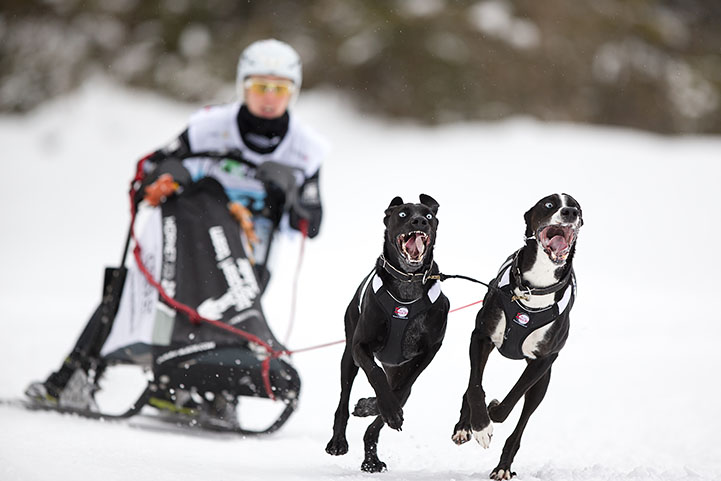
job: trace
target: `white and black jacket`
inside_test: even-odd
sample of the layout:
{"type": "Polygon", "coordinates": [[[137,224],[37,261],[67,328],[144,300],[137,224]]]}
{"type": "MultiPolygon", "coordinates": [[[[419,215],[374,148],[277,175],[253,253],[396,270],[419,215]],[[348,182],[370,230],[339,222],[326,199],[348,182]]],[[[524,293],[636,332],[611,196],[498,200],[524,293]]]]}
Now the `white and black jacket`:
{"type": "MultiPolygon", "coordinates": [[[[291,167],[294,171],[299,192],[298,202],[309,218],[308,234],[311,238],[318,234],[322,216],[322,207],[319,192],[319,175],[321,164],[330,149],[325,140],[297,120],[295,116],[289,115],[287,121],[287,129],[271,151],[258,152],[245,142],[239,126],[242,104],[236,103],[205,107],[191,116],[187,129],[174,141],[165,148],[158,151],[148,159],[149,182],[164,172],[170,172],[178,182],[196,181],[204,177],[213,177],[223,186],[230,200],[240,202],[258,214],[269,201],[266,187],[255,175],[255,168],[227,159],[196,157],[183,158],[181,166],[178,162],[172,162],[173,158],[198,152],[234,152],[250,163],[258,166],[267,161],[274,161],[291,167]]],[[[288,221],[291,227],[298,229],[300,217],[291,207],[288,221]]]]}

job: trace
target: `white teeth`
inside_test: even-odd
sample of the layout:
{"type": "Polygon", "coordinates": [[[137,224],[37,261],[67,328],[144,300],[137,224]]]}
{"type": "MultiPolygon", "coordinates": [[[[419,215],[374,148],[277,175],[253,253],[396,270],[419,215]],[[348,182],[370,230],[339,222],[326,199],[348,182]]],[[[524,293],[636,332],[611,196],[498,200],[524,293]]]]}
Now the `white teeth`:
{"type": "Polygon", "coordinates": [[[419,231],[415,231],[407,234],[401,234],[399,237],[400,242],[401,250],[405,257],[408,262],[412,264],[416,264],[421,262],[423,258],[426,248],[426,242],[429,236],[423,232],[419,231]],[[415,240],[415,244],[420,256],[417,260],[412,258],[412,257],[407,251],[406,244],[406,240],[409,236],[417,234],[415,240]]]}

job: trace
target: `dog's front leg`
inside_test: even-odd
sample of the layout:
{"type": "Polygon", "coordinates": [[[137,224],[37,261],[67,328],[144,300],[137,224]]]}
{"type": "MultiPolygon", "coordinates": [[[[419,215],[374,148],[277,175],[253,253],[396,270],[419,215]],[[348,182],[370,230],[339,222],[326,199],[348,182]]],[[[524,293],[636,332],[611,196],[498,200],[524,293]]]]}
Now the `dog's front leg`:
{"type": "Polygon", "coordinates": [[[470,373],[468,387],[463,397],[460,418],[454,429],[452,440],[457,444],[462,444],[470,440],[472,436],[485,448],[489,447],[493,429],[485,401],[485,393],[482,387],[483,374],[488,358],[494,347],[489,337],[483,334],[479,329],[475,329],[472,335],[469,349],[470,365],[470,373]]]}
{"type": "Polygon", "coordinates": [[[423,353],[407,363],[397,366],[388,367],[388,378],[394,394],[402,406],[404,406],[410,395],[412,387],[420,375],[430,364],[441,347],[440,342],[423,350],[423,353]]]}
{"type": "MultiPolygon", "coordinates": [[[[413,360],[399,366],[386,366],[389,385],[392,389],[392,396],[400,402],[401,409],[408,399],[412,386],[419,376],[431,362],[441,345],[439,343],[429,348],[424,350],[424,354],[420,355],[413,360]]],[[[383,426],[383,418],[379,415],[368,428],[364,436],[365,457],[361,469],[367,472],[380,472],[385,471],[387,465],[378,458],[377,449],[379,434],[383,426]]],[[[372,411],[378,411],[378,398],[369,398],[364,400],[364,409],[369,416],[372,411]]]]}
{"type": "Polygon", "coordinates": [[[368,344],[354,341],[353,348],[353,357],[356,363],[365,372],[371,386],[375,391],[379,413],[382,418],[389,427],[396,430],[400,430],[403,422],[403,412],[399,401],[393,393],[388,382],[385,371],[377,365],[368,344]]]}
{"type": "MultiPolygon", "coordinates": [[[[408,399],[413,385],[419,376],[428,366],[440,348],[440,343],[430,348],[426,349],[425,354],[419,356],[412,360],[399,366],[384,366],[389,384],[395,397],[403,408],[408,399]]],[[[358,417],[375,416],[379,415],[376,397],[358,399],[353,415],[358,417]]]]}
{"type": "Polygon", "coordinates": [[[348,451],[348,443],[346,437],[346,428],[349,417],[349,401],[353,382],[358,371],[358,367],[354,362],[350,346],[347,342],[341,362],[341,391],[340,400],[335,414],[333,428],[333,435],[326,447],[326,453],[333,455],[345,455],[348,451]]]}

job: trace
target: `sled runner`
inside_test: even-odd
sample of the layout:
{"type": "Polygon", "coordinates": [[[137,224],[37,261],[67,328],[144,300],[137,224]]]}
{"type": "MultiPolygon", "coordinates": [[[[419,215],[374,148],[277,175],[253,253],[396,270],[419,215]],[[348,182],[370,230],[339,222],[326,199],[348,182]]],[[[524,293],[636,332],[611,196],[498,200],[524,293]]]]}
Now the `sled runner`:
{"type": "MultiPolygon", "coordinates": [[[[129,241],[125,252],[133,252],[133,258],[120,267],[106,269],[103,298],[62,369],[69,373],[62,390],[52,393],[52,375],[46,383],[36,383],[30,386],[25,407],[72,413],[99,419],[130,418],[151,407],[159,419],[203,428],[247,434],[270,433],[280,428],[288,419],[296,407],[300,390],[300,377],[291,364],[286,349],[276,338],[268,326],[260,302],[268,277],[265,263],[270,245],[269,241],[263,259],[254,258],[237,222],[228,209],[229,201],[222,186],[214,178],[206,177],[185,187],[158,207],[142,208],[130,227],[136,241],[129,241]],[[125,413],[109,414],[99,411],[93,400],[98,380],[107,366],[129,364],[141,366],[153,376],[136,402],[125,413]],[[267,427],[248,429],[237,416],[238,401],[243,397],[262,398],[282,403],[282,410],[267,427]]],[[[293,200],[293,175],[270,162],[261,175],[277,190],[285,190],[284,205],[293,200]]],[[[272,233],[283,211],[282,204],[274,213],[272,233]]]]}

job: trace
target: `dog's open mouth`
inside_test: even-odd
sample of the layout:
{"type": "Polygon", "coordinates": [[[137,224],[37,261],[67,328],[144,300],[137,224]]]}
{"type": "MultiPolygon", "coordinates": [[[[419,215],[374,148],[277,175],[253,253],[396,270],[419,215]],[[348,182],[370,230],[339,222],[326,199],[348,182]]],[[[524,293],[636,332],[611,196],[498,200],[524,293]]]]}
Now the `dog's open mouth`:
{"type": "Polygon", "coordinates": [[[397,237],[397,241],[399,249],[402,253],[409,264],[413,265],[421,263],[428,248],[430,243],[430,238],[426,233],[419,231],[415,231],[406,234],[402,234],[397,237]]]}
{"type": "Polygon", "coordinates": [[[576,230],[574,226],[570,224],[556,224],[543,227],[537,235],[542,247],[552,261],[556,263],[560,263],[565,261],[569,254],[576,237],[576,230]]]}

